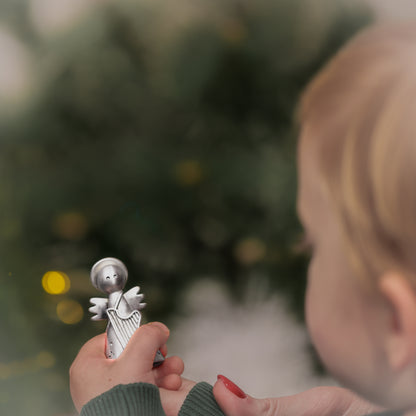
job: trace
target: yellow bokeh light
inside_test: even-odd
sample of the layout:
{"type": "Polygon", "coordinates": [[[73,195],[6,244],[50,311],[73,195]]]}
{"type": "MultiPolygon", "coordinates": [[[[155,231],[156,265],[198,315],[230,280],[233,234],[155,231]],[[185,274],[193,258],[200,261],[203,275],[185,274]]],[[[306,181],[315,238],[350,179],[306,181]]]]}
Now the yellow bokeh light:
{"type": "Polygon", "coordinates": [[[0,364],[0,379],[8,379],[6,378],[10,377],[11,373],[10,367],[8,365],[1,363],[0,364]]]}
{"type": "Polygon", "coordinates": [[[54,232],[60,237],[67,240],[74,241],[78,241],[84,238],[88,231],[88,222],[86,217],[82,213],[76,212],[64,212],[58,214],[53,220],[51,225],[54,232]]]}
{"type": "Polygon", "coordinates": [[[43,288],[47,293],[55,295],[66,293],[70,287],[70,280],[66,274],[60,271],[48,271],[43,275],[42,280],[42,284],[43,288]]]}
{"type": "Polygon", "coordinates": [[[264,242],[256,238],[245,238],[238,243],[234,249],[234,253],[239,262],[246,265],[251,265],[264,259],[267,252],[267,248],[264,242]]]}
{"type": "Polygon", "coordinates": [[[203,175],[203,170],[201,165],[198,161],[194,160],[185,160],[175,165],[174,172],[177,182],[182,186],[192,186],[197,184],[202,181],[203,175]]]}
{"type": "Polygon", "coordinates": [[[225,40],[232,44],[238,44],[242,42],[247,36],[247,30],[243,23],[237,20],[228,20],[220,29],[221,34],[225,40]]]}
{"type": "Polygon", "coordinates": [[[47,351],[42,351],[37,355],[35,360],[37,365],[41,368],[51,368],[55,365],[56,361],[56,360],[55,356],[51,353],[47,351]]]}
{"type": "Polygon", "coordinates": [[[68,324],[75,324],[81,321],[83,317],[84,313],[83,309],[79,302],[69,299],[65,299],[58,303],[56,311],[58,317],[63,323],[68,324]]]}
{"type": "Polygon", "coordinates": [[[33,357],[27,357],[19,361],[16,360],[8,363],[0,363],[0,379],[6,379],[20,376],[27,373],[37,372],[43,369],[47,369],[51,368],[55,365],[56,361],[55,356],[51,353],[47,351],[41,351],[37,356],[33,357]]]}

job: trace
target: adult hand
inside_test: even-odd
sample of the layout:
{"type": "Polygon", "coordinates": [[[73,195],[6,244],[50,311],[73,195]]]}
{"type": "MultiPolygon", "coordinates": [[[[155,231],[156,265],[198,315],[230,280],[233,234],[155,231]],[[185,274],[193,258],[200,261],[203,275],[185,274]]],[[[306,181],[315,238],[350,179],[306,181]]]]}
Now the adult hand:
{"type": "Polygon", "coordinates": [[[294,395],[276,398],[256,399],[247,395],[233,383],[223,376],[219,376],[213,390],[216,401],[226,416],[360,416],[379,411],[383,409],[362,399],[350,391],[346,389],[338,387],[317,387],[294,395]]]}
{"type": "Polygon", "coordinates": [[[75,406],[78,411],[90,400],[119,384],[126,384],[140,382],[150,383],[166,389],[179,389],[182,383],[181,375],[184,368],[183,361],[178,357],[167,357],[161,366],[153,368],[153,361],[158,349],[165,356],[167,352],[166,343],[170,333],[166,326],[158,322],[154,322],[140,327],[135,332],[120,357],[114,360],[105,358],[105,351],[106,335],[102,334],[93,338],[82,347],[70,369],[70,385],[71,395],[75,406]]]}

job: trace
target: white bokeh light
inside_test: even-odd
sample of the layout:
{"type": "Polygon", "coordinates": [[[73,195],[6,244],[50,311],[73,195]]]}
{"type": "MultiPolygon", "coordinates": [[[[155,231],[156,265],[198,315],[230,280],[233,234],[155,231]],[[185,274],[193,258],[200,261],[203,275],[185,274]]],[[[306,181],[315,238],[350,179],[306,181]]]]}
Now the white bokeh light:
{"type": "Polygon", "coordinates": [[[270,294],[270,290],[261,278],[253,280],[247,290],[247,299],[241,304],[236,304],[227,296],[224,287],[217,281],[205,279],[196,282],[185,295],[182,310],[182,316],[173,319],[171,336],[169,342],[169,352],[180,356],[185,362],[185,377],[197,381],[207,381],[212,384],[216,381],[217,374],[223,374],[235,382],[248,393],[258,397],[290,395],[320,385],[332,385],[336,384],[332,378],[316,375],[309,351],[309,338],[305,327],[297,321],[289,312],[286,301],[282,295],[270,294]]]}
{"type": "Polygon", "coordinates": [[[12,111],[26,103],[32,92],[34,83],[33,68],[33,60],[30,53],[23,43],[21,42],[8,31],[4,28],[0,27],[0,55],[1,59],[0,72],[0,108],[3,115],[12,111]]]}
{"type": "Polygon", "coordinates": [[[87,15],[90,10],[98,5],[103,3],[103,1],[99,2],[91,0],[29,0],[30,15],[34,27],[41,36],[49,37],[53,37],[71,30],[83,17],[87,15]]]}

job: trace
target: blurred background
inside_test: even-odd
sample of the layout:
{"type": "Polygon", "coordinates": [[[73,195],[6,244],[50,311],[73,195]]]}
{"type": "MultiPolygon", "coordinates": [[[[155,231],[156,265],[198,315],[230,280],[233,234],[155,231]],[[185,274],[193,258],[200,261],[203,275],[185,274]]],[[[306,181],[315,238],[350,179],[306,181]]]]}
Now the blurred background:
{"type": "Polygon", "coordinates": [[[376,19],[409,17],[415,10],[413,2],[330,0],[177,0],[173,2],[162,0],[1,0],[0,9],[0,309],[1,317],[0,414],[58,416],[75,414],[68,391],[68,368],[84,341],[105,330],[105,323],[89,321],[89,297],[101,295],[90,284],[89,271],[94,262],[105,256],[118,257],[127,265],[130,275],[127,287],[140,285],[148,303],[143,319],[163,321],[171,327],[170,353],[178,354],[185,360],[187,377],[214,382],[217,373],[224,373],[256,396],[288,394],[328,381],[313,356],[303,324],[303,298],[307,257],[296,248],[302,232],[295,214],[296,183],[295,154],[297,132],[295,111],[300,92],[320,67],[358,30],[376,19]]]}

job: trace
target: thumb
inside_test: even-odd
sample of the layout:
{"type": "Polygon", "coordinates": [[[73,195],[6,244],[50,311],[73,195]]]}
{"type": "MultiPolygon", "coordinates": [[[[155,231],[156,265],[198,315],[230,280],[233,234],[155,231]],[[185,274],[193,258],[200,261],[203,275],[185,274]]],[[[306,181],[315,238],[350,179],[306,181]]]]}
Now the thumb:
{"type": "Polygon", "coordinates": [[[270,399],[259,400],[247,395],[237,386],[227,378],[221,375],[220,374],[213,388],[213,393],[216,401],[226,416],[251,416],[272,415],[271,410],[271,404],[270,399]]]}
{"type": "Polygon", "coordinates": [[[130,360],[133,356],[140,357],[141,361],[153,363],[155,355],[158,349],[162,348],[169,338],[169,329],[164,324],[157,322],[153,322],[139,327],[132,336],[122,354],[120,355],[119,360],[130,360]]]}

